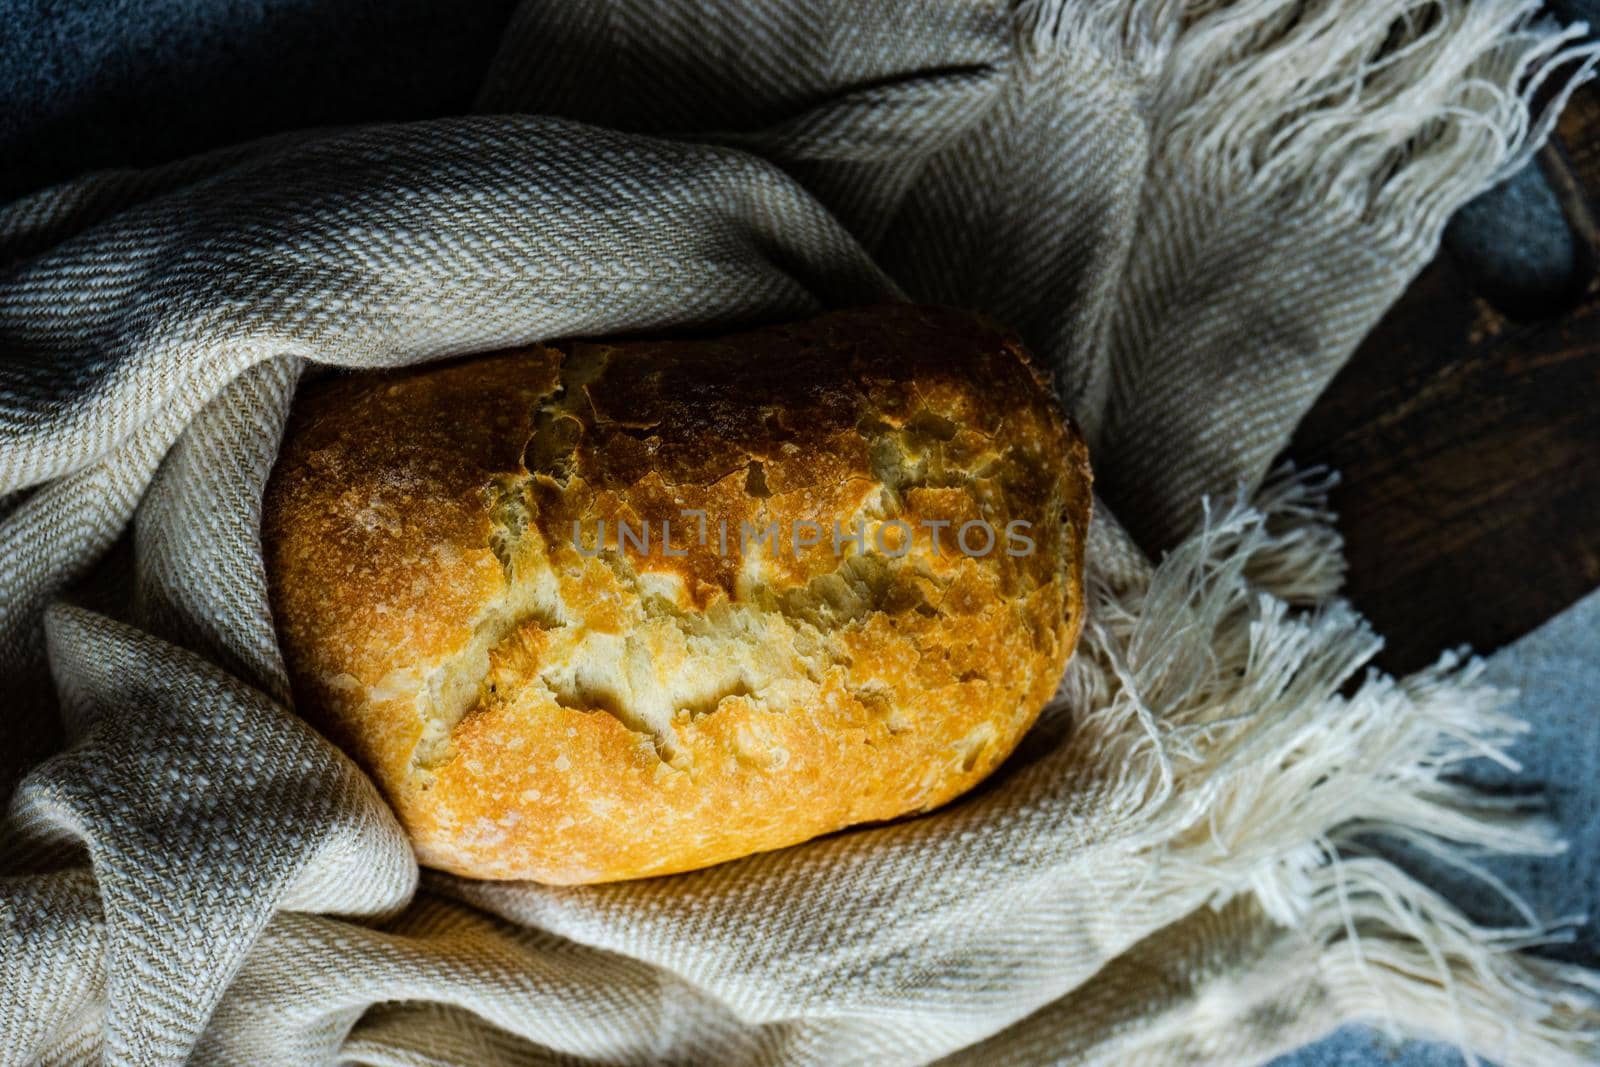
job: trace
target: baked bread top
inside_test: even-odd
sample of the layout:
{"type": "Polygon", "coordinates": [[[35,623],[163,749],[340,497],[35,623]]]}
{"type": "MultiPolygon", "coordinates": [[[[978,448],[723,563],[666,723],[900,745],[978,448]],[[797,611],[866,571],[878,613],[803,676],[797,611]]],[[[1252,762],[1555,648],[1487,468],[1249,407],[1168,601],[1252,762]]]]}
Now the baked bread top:
{"type": "Polygon", "coordinates": [[[705,340],[568,342],[391,373],[330,378],[303,391],[265,500],[263,534],[273,608],[299,706],[372,773],[409,831],[423,863],[470,876],[578,883],[670,873],[798,842],[841,827],[933,808],[976,784],[1009,753],[1056,687],[1082,622],[1082,554],[1091,499],[1086,451],[1013,335],[967,312],[896,304],[705,340]]]}

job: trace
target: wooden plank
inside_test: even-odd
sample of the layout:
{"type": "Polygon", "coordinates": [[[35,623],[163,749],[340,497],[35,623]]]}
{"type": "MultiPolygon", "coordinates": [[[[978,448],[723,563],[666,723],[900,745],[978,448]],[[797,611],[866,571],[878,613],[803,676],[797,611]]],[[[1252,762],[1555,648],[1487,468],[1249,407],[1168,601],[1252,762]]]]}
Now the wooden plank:
{"type": "MultiPolygon", "coordinates": [[[[1462,272],[1443,255],[1419,278],[1342,371],[1299,429],[1287,453],[1302,465],[1324,463],[1342,472],[1344,483],[1333,495],[1351,564],[1347,592],[1389,642],[1379,664],[1392,671],[1409,671],[1432,661],[1440,650],[1464,643],[1486,653],[1520,636],[1600,585],[1600,286],[1592,282],[1576,307],[1555,319],[1529,323],[1511,322],[1470,290],[1462,272]]],[[[1600,192],[1600,94],[1589,90],[1568,110],[1560,129],[1563,176],[1592,205],[1600,192]]]]}

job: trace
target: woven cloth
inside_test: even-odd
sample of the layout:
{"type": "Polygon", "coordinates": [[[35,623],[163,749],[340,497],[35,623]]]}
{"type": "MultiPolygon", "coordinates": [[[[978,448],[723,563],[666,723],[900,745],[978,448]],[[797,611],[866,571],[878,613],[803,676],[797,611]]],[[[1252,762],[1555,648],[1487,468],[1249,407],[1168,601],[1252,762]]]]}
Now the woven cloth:
{"type": "Polygon", "coordinates": [[[1508,1064],[1586,1063],[1600,1055],[1600,988],[1586,972],[1525,954],[1549,928],[1482,929],[1386,858],[1375,838],[1400,838],[1471,868],[1475,850],[1553,850],[1539,824],[1451,778],[1461,761],[1499,752],[1518,728],[1472,664],[1450,657],[1414,678],[1357,677],[1379,641],[1336,595],[1342,563],[1319,479],[1267,472],[1301,413],[1433,249],[1450,211],[1524,162],[1595,55],[1572,31],[1534,23],[1524,0],[832,0],[530,0],[514,19],[473,116],[419,124],[298,132],[148,171],[96,174],[0,210],[0,663],[7,744],[0,751],[0,1063],[301,1064],[1255,1062],[1352,1018],[1455,1040],[1508,1064]],[[469,881],[422,871],[370,781],[294,713],[266,597],[258,531],[261,495],[298,380],[329,367],[388,367],[557,337],[731,325],[898,297],[976,307],[1022,331],[1089,436],[1102,500],[1090,543],[1090,621],[1055,703],[996,778],[948,810],[671,878],[580,889],[469,881]]]}

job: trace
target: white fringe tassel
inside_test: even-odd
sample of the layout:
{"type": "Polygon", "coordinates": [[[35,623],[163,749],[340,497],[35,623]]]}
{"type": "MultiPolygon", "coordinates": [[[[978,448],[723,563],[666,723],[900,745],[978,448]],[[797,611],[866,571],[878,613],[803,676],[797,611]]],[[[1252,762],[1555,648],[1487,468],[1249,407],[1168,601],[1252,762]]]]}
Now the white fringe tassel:
{"type": "Polygon", "coordinates": [[[1187,886],[1211,886],[1214,906],[1250,892],[1277,923],[1304,931],[1333,970],[1354,968],[1355,1008],[1377,1022],[1396,1004],[1408,1020],[1438,1020],[1434,1035],[1495,1057],[1502,1064],[1592,1063],[1600,1059],[1600,982],[1582,969],[1535,959],[1517,950],[1558,937],[1560,924],[1546,924],[1476,862],[1485,853],[1550,854],[1562,848],[1547,826],[1527,812],[1475,792],[1450,777],[1466,761],[1484,757],[1515,768],[1506,748],[1526,727],[1502,709],[1508,696],[1481,683],[1482,662],[1447,654],[1436,666],[1399,682],[1372,669],[1348,697],[1339,693],[1382,645],[1350,605],[1330,598],[1344,566],[1324,498],[1331,479],[1288,472],[1270,478],[1254,502],[1207,510],[1202,528],[1154,569],[1146,585],[1106,587],[1091,576],[1091,619],[1062,696],[1071,707],[1099,709],[1074,725],[1071,743],[1120,774],[1105,795],[1144,831],[1135,845],[1156,861],[1159,877],[1187,886]],[[1514,929],[1484,929],[1368,846],[1375,835],[1402,839],[1481,877],[1524,917],[1514,929]]]}
{"type": "Polygon", "coordinates": [[[1185,195],[1229,199],[1252,195],[1269,197],[1286,210],[1330,214],[1430,249],[1455,208],[1519,170],[1548,135],[1571,93],[1593,75],[1600,48],[1581,23],[1563,27],[1540,15],[1540,0],[1117,0],[1022,0],[1013,11],[1025,61],[1036,65],[1088,49],[1119,64],[1126,75],[1148,82],[1152,162],[1170,161],[1184,176],[1185,195]]]}

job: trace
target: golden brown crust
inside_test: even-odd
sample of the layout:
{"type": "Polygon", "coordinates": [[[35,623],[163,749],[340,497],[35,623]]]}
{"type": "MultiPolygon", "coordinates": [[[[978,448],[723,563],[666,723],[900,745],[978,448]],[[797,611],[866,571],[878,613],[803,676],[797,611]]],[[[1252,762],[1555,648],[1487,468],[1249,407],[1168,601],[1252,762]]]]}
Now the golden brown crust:
{"type": "Polygon", "coordinates": [[[299,705],[373,773],[412,835],[421,862],[469,876],[577,884],[683,871],[942,804],[978,783],[1009,753],[1055,689],[1082,624],[1082,557],[1091,498],[1086,450],[1012,336],[969,313],[895,304],[710,340],[563,344],[320,384],[301,396],[266,498],[263,534],[273,606],[299,705]],[[866,552],[848,539],[861,520],[866,552]],[[635,535],[618,548],[619,520],[635,535]]]}

